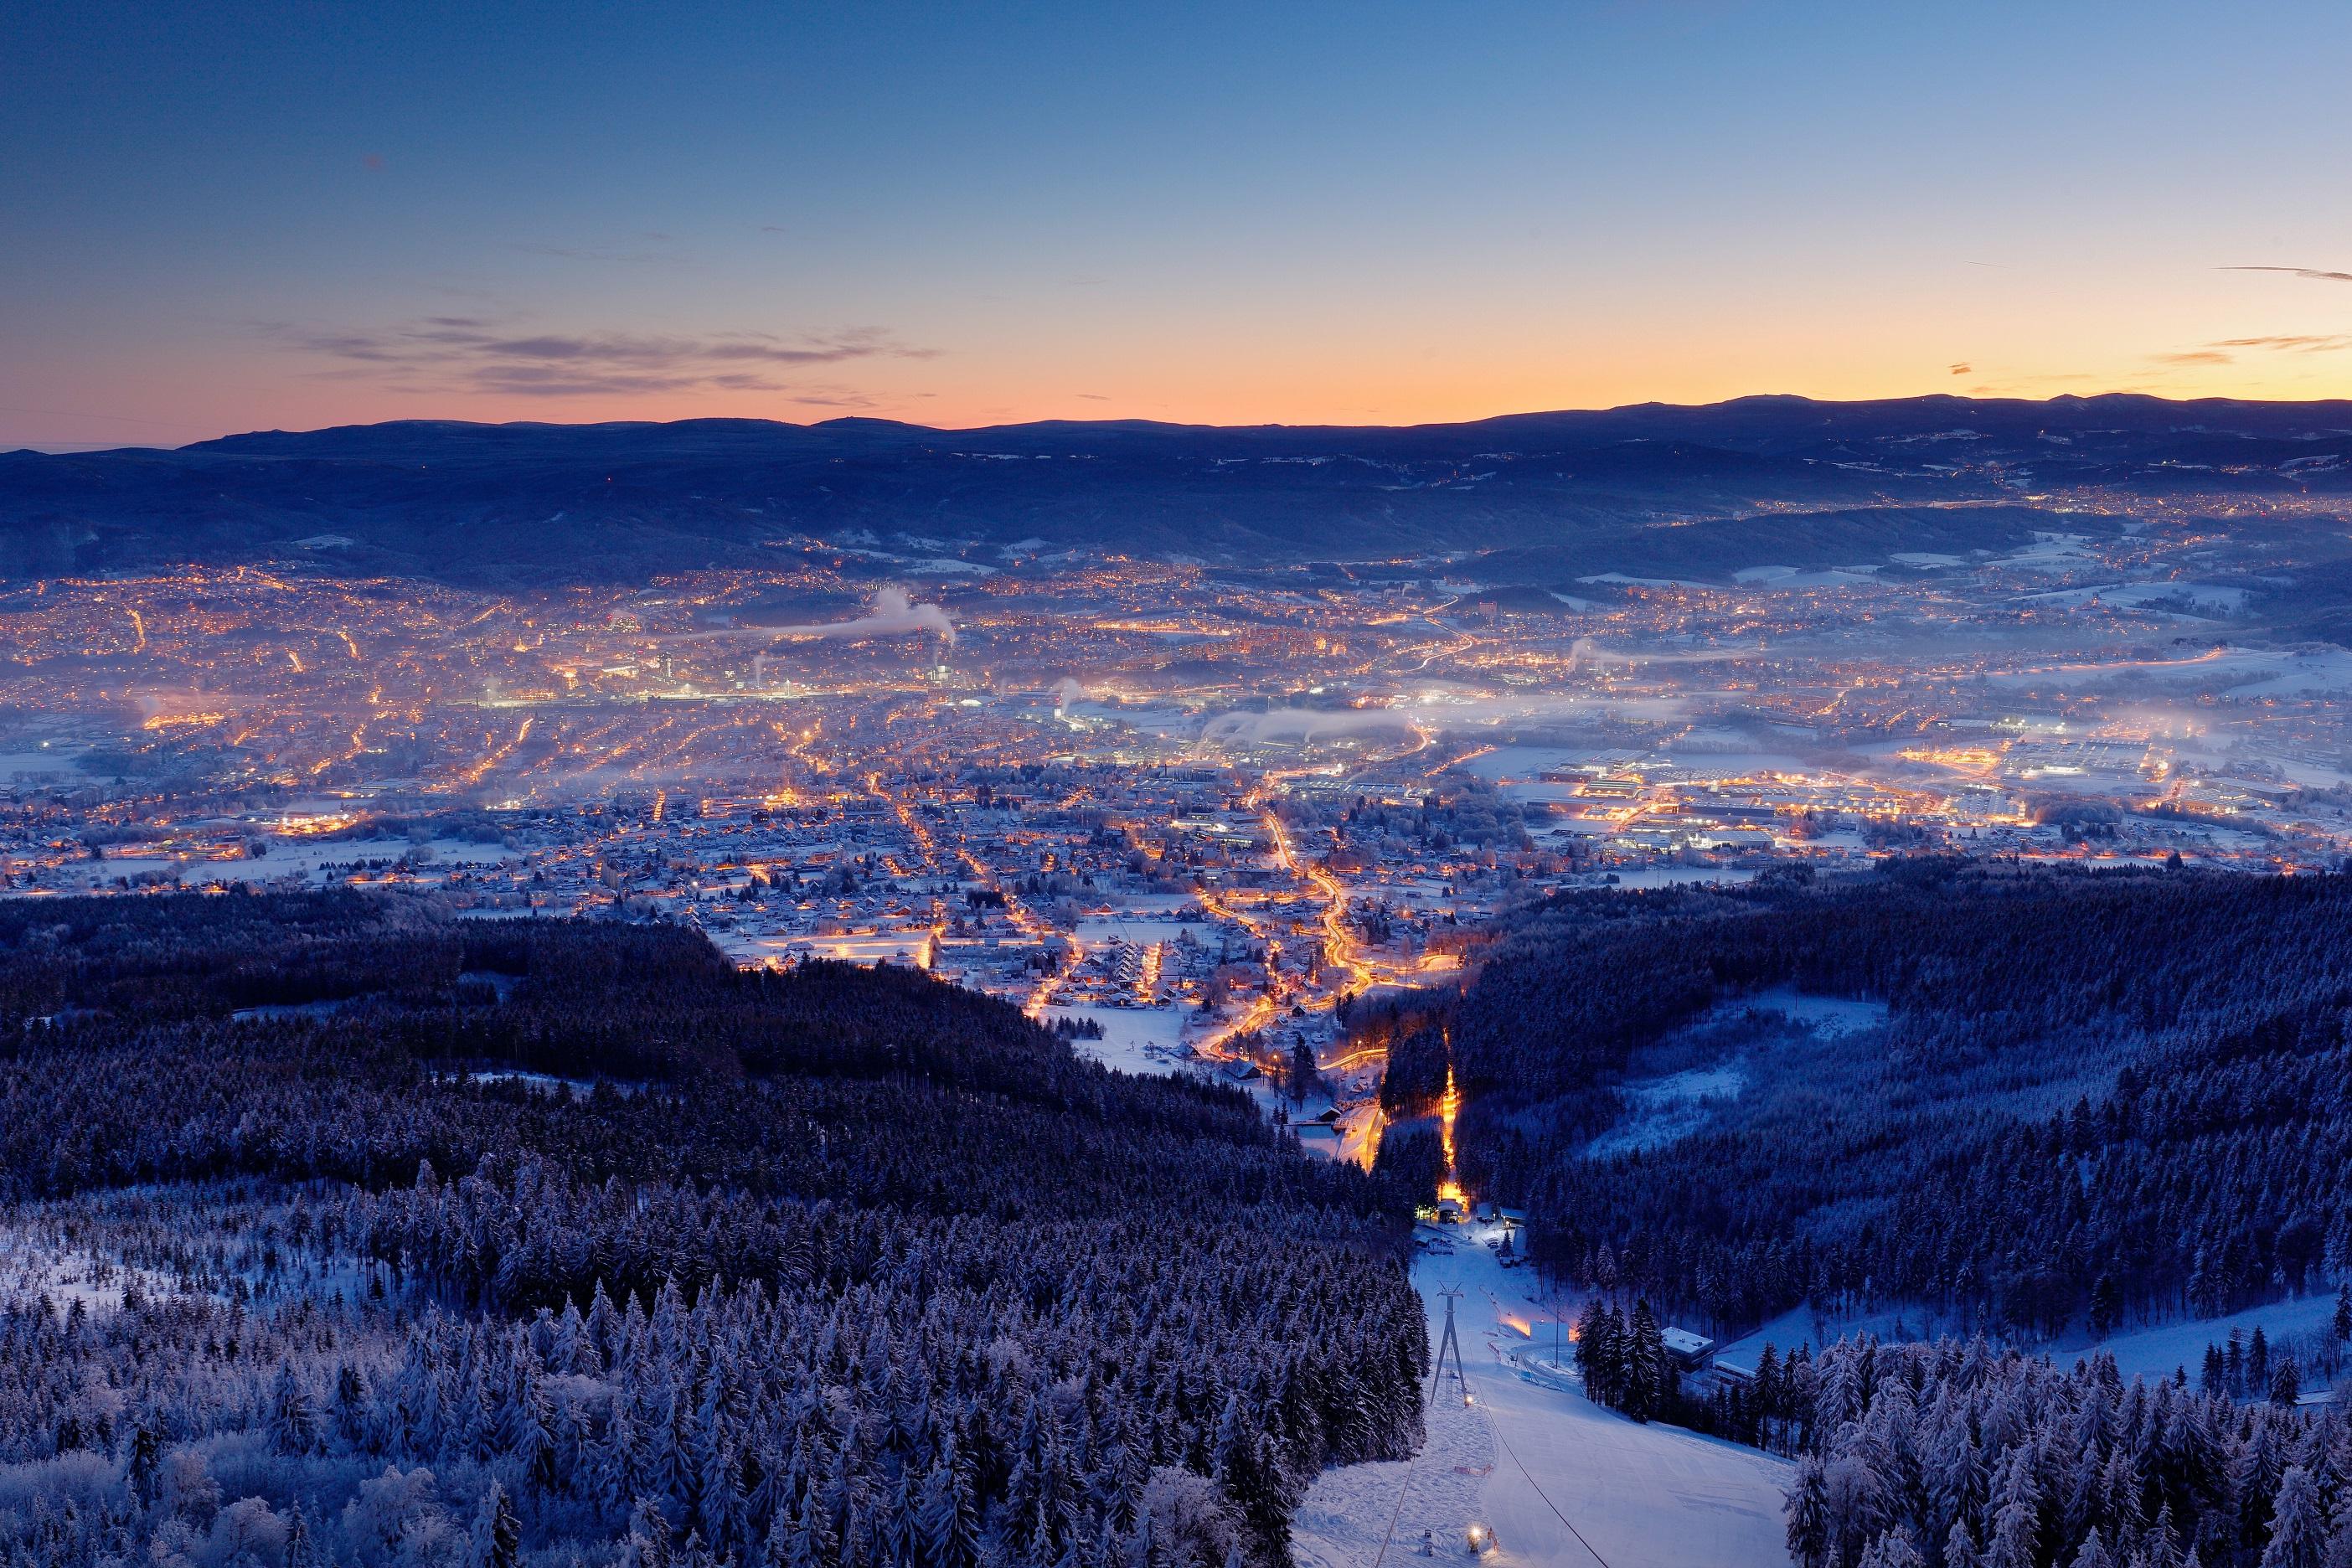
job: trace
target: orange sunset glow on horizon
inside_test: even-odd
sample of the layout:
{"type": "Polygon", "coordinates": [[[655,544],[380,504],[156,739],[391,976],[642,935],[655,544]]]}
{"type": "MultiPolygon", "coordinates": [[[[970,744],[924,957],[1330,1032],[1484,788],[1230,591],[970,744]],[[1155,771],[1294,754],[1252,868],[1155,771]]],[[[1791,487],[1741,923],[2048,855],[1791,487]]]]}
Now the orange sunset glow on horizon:
{"type": "Polygon", "coordinates": [[[2032,398],[2105,392],[2291,400],[2352,396],[2352,218],[2311,195],[2352,147],[2318,65],[2352,42],[2342,14],[2294,7],[2217,28],[2195,8],[2139,8],[2127,30],[2086,13],[2034,16],[2035,47],[2020,52],[1999,18],[1731,5],[1391,16],[1382,26],[1319,28],[1307,13],[1215,28],[1090,13],[910,26],[878,61],[879,20],[804,16],[673,31],[611,18],[551,54],[522,18],[441,39],[431,25],[315,16],[215,58],[210,34],[156,15],[100,37],[61,16],[19,18],[15,53],[50,67],[0,110],[0,130],[47,153],[0,171],[0,200],[45,217],[0,255],[0,446],[177,445],[233,431],[418,418],[560,421],[876,416],[953,427],[1039,419],[1403,424],[1651,401],[1700,403],[1768,392],[1850,400],[1932,394],[2032,398]],[[646,70],[698,85],[686,96],[638,92],[646,70]]]}

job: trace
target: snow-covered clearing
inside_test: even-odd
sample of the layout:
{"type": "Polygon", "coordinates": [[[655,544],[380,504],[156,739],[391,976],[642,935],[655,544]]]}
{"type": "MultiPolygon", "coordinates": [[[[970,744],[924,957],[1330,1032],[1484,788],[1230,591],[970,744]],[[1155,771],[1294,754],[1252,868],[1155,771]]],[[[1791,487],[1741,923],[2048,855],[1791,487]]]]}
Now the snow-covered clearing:
{"type": "Polygon", "coordinates": [[[1807,994],[1785,985],[1725,1000],[1635,1057],[1633,1076],[1618,1087],[1625,1108],[1618,1121],[1589,1144],[1587,1157],[1601,1159],[1664,1147],[1706,1129],[1759,1079],[1769,1089],[1775,1052],[1801,1040],[1832,1041],[1883,1028],[1888,1013],[1885,1004],[1853,998],[1807,994]]]}
{"type": "MultiPolygon", "coordinates": [[[[2164,1379],[2185,1368],[2193,1387],[2199,1383],[2206,1346],[2226,1342],[2233,1329],[2249,1337],[2258,1326],[2273,1344],[2284,1348],[2300,1337],[2328,1326],[2334,1309],[2333,1289],[2318,1289],[2305,1296],[2253,1307],[2219,1318],[2180,1320],[2130,1330],[2095,1342],[2079,1326],[2053,1342],[2020,1344],[2028,1354],[2045,1355],[2063,1367],[2099,1351],[2113,1356],[2123,1378],[2164,1379]]],[[[1969,1333],[1969,1325],[1943,1318],[1916,1303],[1863,1311],[1823,1313],[1805,1305],[1790,1310],[1717,1352],[1715,1364],[1753,1373],[1766,1342],[1783,1354],[1802,1344],[1817,1354],[1824,1345],[1865,1333],[1895,1342],[1969,1333]]],[[[2306,1372],[2305,1394],[2326,1388],[2315,1373],[2306,1372]]]]}
{"type": "Polygon", "coordinates": [[[2288,649],[2221,648],[2184,658],[2036,666],[1985,676],[1989,686],[2063,689],[2075,696],[2129,688],[2192,688],[2233,700],[2275,697],[2332,697],[2352,692],[2352,652],[2325,645],[2288,649]]]}
{"type": "Polygon", "coordinates": [[[1816,1035],[1833,1038],[1884,1026],[1889,1009],[1884,1002],[1801,993],[1783,984],[1722,1005],[1728,1009],[1778,1014],[1794,1023],[1809,1026],[1816,1035]]]}
{"type": "Polygon", "coordinates": [[[1101,1039],[1076,1037],[1069,1042],[1074,1051],[1118,1070],[1133,1073],[1165,1075],[1185,1067],[1192,1060],[1182,1040],[1187,1016],[1181,1006],[1138,1007],[1125,1008],[1090,1005],[1048,1008],[1047,1022],[1067,1019],[1097,1023],[1104,1032],[1101,1039]]]}
{"type": "Polygon", "coordinates": [[[485,1084],[513,1082],[530,1089],[552,1095],[560,1092],[584,1098],[593,1093],[600,1082],[609,1083],[617,1094],[625,1097],[638,1092],[644,1085],[627,1080],[568,1078],[533,1071],[509,1068],[484,1068],[438,1074],[438,1081],[454,1085],[467,1082],[485,1084]]]}
{"type": "MultiPolygon", "coordinates": [[[[2214,1319],[2190,1319],[2114,1335],[2095,1347],[2114,1356],[2123,1377],[2161,1378],[2185,1367],[2193,1385],[2200,1377],[2206,1346],[2226,1342],[2233,1329],[2250,1336],[2258,1326],[2273,1343],[2319,1329],[2330,1322],[2335,1304],[2333,1291],[2318,1291],[2307,1296],[2272,1303],[2214,1319]]],[[[2070,1351],[2084,1349],[2067,1341],[2068,1349],[2051,1352],[2063,1363],[2071,1364],[2070,1351]]]]}
{"type": "Polygon", "coordinates": [[[174,1283],[160,1274],[127,1267],[28,1226],[12,1226],[0,1234],[0,1302],[15,1306],[43,1300],[60,1309],[78,1300],[89,1310],[110,1310],[120,1304],[125,1287],[134,1284],[149,1296],[170,1294],[174,1283]]]}
{"type": "Polygon", "coordinates": [[[2063,572],[2097,564],[2097,558],[2087,550],[2088,537],[2081,534],[2037,531],[2033,534],[2034,543],[1996,561],[1992,564],[2049,572],[2063,572]]]}
{"type": "Polygon", "coordinates": [[[1743,1064],[1736,1060],[1707,1068],[1693,1068],[1624,1085],[1620,1091],[1628,1108],[1622,1122],[1592,1141],[1587,1151],[1589,1158],[1606,1159],[1623,1153],[1663,1147],[1700,1131],[1713,1117],[1713,1102],[1736,1099],[1747,1084],[1748,1075],[1743,1064]]]}
{"type": "Polygon", "coordinates": [[[2249,594],[2245,588],[2198,583],[2168,581],[2141,583],[2112,583],[2022,595],[2017,602],[2055,606],[2099,605],[2129,608],[2160,608],[2173,605],[2185,605],[2199,610],[2227,613],[2242,609],[2249,594]]]}
{"type": "Polygon", "coordinates": [[[1466,1528],[1475,1523],[1493,1531],[1499,1549],[1485,1561],[1500,1568],[1526,1564],[1551,1568],[1767,1568],[1787,1563],[1780,1510],[1786,1462],[1671,1426],[1637,1425],[1521,1370],[1508,1358],[1534,1348],[1510,1318],[1543,1332],[1532,1272],[1503,1269],[1477,1231],[1448,1229],[1456,1249],[1421,1257],[1413,1270],[1436,1345],[1444,1320],[1442,1288],[1462,1289],[1456,1321],[1473,1404],[1465,1405],[1449,1373],[1428,1417],[1428,1442],[1413,1460],[1327,1470],[1309,1490],[1294,1521],[1293,1549],[1303,1568],[1365,1568],[1412,1560],[1426,1531],[1440,1559],[1465,1560],[1466,1528]]]}
{"type": "Polygon", "coordinates": [[[1624,585],[1646,587],[1719,590],[1720,585],[1694,580],[1641,577],[1612,572],[1580,577],[1576,580],[1580,584],[1624,585]]]}
{"type": "Polygon", "coordinates": [[[435,869],[478,868],[519,859],[521,852],[495,845],[446,837],[421,844],[404,838],[339,839],[291,838],[265,835],[269,849],[264,857],[215,858],[219,846],[186,848],[163,846],[131,847],[103,859],[76,861],[58,869],[53,881],[60,890],[107,885],[118,878],[146,876],[164,878],[189,888],[297,881],[309,886],[338,880],[345,868],[372,862],[389,865],[408,858],[429,881],[435,869]]]}
{"type": "Polygon", "coordinates": [[[1843,569],[1803,569],[1777,564],[1748,567],[1733,572],[1734,581],[1744,586],[1770,590],[1786,590],[1874,584],[1875,566],[1843,569]]]}
{"type": "Polygon", "coordinates": [[[1652,889],[1701,883],[1732,884],[1752,880],[1757,873],[1753,868],[1664,865],[1647,865],[1615,868],[1609,873],[1613,879],[1609,885],[1628,889],[1652,889]]]}
{"type": "Polygon", "coordinates": [[[1765,1345],[1769,1344],[1781,1356],[1801,1344],[1819,1350],[1840,1340],[1868,1333],[1883,1341],[1905,1342],[1967,1332],[1959,1324],[1943,1321],[1917,1306],[1890,1306],[1865,1311],[1823,1312],[1801,1304],[1772,1319],[1748,1334],[1720,1346],[1714,1355],[1715,1365],[1753,1374],[1765,1345]]]}

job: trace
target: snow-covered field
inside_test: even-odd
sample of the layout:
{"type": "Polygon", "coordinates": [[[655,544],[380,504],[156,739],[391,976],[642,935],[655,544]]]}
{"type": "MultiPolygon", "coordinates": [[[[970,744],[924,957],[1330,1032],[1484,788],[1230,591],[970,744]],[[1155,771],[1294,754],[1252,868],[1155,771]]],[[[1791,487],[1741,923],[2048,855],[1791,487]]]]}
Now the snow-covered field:
{"type": "Polygon", "coordinates": [[[2114,583],[2022,595],[2018,602],[2049,605],[2084,605],[2094,604],[2131,608],[2165,607],[2178,603],[2201,611],[2227,613],[2242,609],[2249,594],[2245,588],[2187,582],[2164,581],[2138,583],[2114,583]]]}
{"type": "Polygon", "coordinates": [[[150,1296],[170,1294],[173,1281],[147,1270],[129,1268],[26,1226],[13,1226],[0,1232],[0,1302],[16,1305],[45,1300],[59,1310],[77,1300],[90,1311],[110,1310],[120,1305],[125,1288],[133,1284],[150,1296]]]}
{"type": "MultiPolygon", "coordinates": [[[[2094,1342],[2079,1326],[2053,1343],[2024,1346],[2030,1354],[2046,1355],[2063,1366],[2096,1350],[2112,1355],[2123,1378],[2163,1379],[2184,1368],[2193,1387],[2199,1381],[2206,1345],[2225,1342],[2233,1329],[2249,1336],[2258,1326],[2275,1345],[2326,1326],[2335,1309],[2332,1290],[2323,1289],[2305,1296],[2254,1307],[2215,1319],[2186,1319],[2127,1331],[2094,1342]]],[[[1891,1342],[1968,1334],[1969,1327],[1913,1305],[1883,1307],[1867,1312],[1818,1313],[1807,1306],[1795,1308],[1717,1351],[1716,1363],[1752,1372],[1766,1342],[1783,1354],[1801,1343],[1813,1349],[1865,1332],[1891,1342]]],[[[2325,1390],[2314,1377],[2305,1383],[2306,1396],[2325,1390]]]]}
{"type": "Polygon", "coordinates": [[[1987,675],[1987,684],[1996,687],[2048,687],[2063,681],[2067,691],[2078,695],[2130,689],[2194,689],[2233,699],[2273,697],[2325,698],[2352,692],[2352,651],[2316,646],[2293,649],[2262,649],[2233,647],[2184,658],[2037,666],[1987,675]]]}
{"type": "Polygon", "coordinates": [[[1621,1154],[1666,1146],[1701,1131],[1713,1117],[1713,1102],[1736,1099],[1748,1083],[1745,1065],[1736,1060],[1711,1067],[1689,1069],[1623,1085],[1620,1090],[1627,1108],[1621,1122],[1592,1141],[1586,1152],[1591,1159],[1607,1159],[1621,1154]]]}
{"type": "Polygon", "coordinates": [[[20,777],[48,777],[73,772],[77,759],[83,753],[84,747],[50,747],[0,750],[0,784],[20,777]]]}
{"type": "Polygon", "coordinates": [[[1734,582],[1743,586],[1767,590],[1787,590],[1874,584],[1875,567],[1806,570],[1778,564],[1745,568],[1733,572],[1734,582]]]}
{"type": "Polygon", "coordinates": [[[1700,1131],[1717,1120],[1759,1078],[1769,1085],[1773,1052],[1802,1039],[1834,1040],[1884,1027],[1889,1012],[1885,1004],[1860,999],[1807,994],[1785,985],[1725,1000],[1636,1057],[1636,1068],[1643,1062],[1672,1064],[1627,1079],[1618,1089],[1625,1107],[1617,1122],[1591,1142],[1587,1156],[1601,1159],[1664,1147],[1700,1131]],[[1757,1017],[1778,1018],[1786,1032],[1777,1040],[1742,1034],[1727,1048],[1721,1037],[1757,1017]]]}
{"type": "Polygon", "coordinates": [[[1199,941],[1211,934],[1195,900],[1191,895],[1139,895],[1129,898],[1117,909],[1097,910],[1082,915],[1076,931],[1080,939],[1089,946],[1114,937],[1138,946],[1161,941],[1172,941],[1188,930],[1199,941]],[[1193,917],[1189,921],[1181,918],[1188,913],[1193,917]]]}
{"type": "Polygon", "coordinates": [[[1689,884],[1710,883],[1731,884],[1752,880],[1757,873],[1752,868],[1696,866],[1654,865],[1630,868],[1612,868],[1618,880],[1612,885],[1626,889],[1653,889],[1689,884]]]}
{"type": "Polygon", "coordinates": [[[1792,986],[1781,984],[1721,1005],[1725,1010],[1777,1013],[1794,1023],[1809,1026],[1819,1037],[1832,1037],[1859,1033],[1884,1026],[1890,1012],[1885,1003],[1865,999],[1820,995],[1799,992],[1792,986]]]}
{"type": "Polygon", "coordinates": [[[1076,1038],[1070,1041],[1073,1050],[1121,1072],[1168,1075],[1191,1061],[1181,1049],[1186,1013],[1179,1006],[1153,1007],[1063,1006],[1047,1009],[1047,1022],[1066,1018],[1097,1022],[1104,1031],[1101,1039],[1076,1038]]]}
{"type": "MultiPolygon", "coordinates": [[[[2319,1291],[2308,1296],[2272,1303],[2215,1319],[2193,1319],[2119,1333],[2096,1346],[2114,1356],[2123,1377],[2161,1378],[2185,1367],[2193,1385],[2200,1377],[2206,1346],[2226,1342],[2233,1329],[2250,1336],[2258,1326],[2273,1343],[2321,1328],[2331,1321],[2335,1304],[2333,1291],[2319,1291]]],[[[2067,1361],[2067,1350],[2052,1352],[2063,1363],[2067,1361]]],[[[2082,1349],[2067,1340],[2068,1349],[2082,1349]]],[[[2315,1385],[2306,1380],[2306,1393],[2315,1385]]]]}
{"type": "Polygon", "coordinates": [[[1638,1425],[1519,1370],[1508,1357],[1535,1348],[1505,1317],[1539,1326],[1542,1311],[1527,1296],[1533,1275],[1505,1269],[1467,1229],[1454,1233],[1454,1252],[1422,1256],[1412,1274],[1430,1312],[1433,1347],[1444,1323],[1440,1289],[1458,1285],[1457,1333],[1467,1366],[1468,1405],[1449,1376],[1428,1417],[1428,1442],[1413,1460],[1349,1467],[1326,1472],[1307,1493],[1294,1521],[1293,1549],[1303,1568],[1371,1568],[1376,1562],[1402,1564],[1419,1553],[1425,1531],[1439,1559],[1466,1561],[1465,1532],[1473,1523],[1492,1531],[1499,1549],[1485,1561],[1500,1568],[1523,1564],[1580,1568],[1771,1568],[1787,1563],[1780,1508],[1788,1465],[1763,1454],[1668,1426],[1638,1425]]]}
{"type": "Polygon", "coordinates": [[[269,852],[264,857],[210,859],[176,852],[111,854],[103,860],[77,861],[58,871],[51,881],[63,890],[109,884],[116,879],[147,874],[166,876],[191,889],[214,884],[265,884],[292,879],[315,886],[341,874],[331,868],[373,860],[389,864],[409,855],[425,866],[428,879],[432,868],[476,868],[520,859],[520,852],[497,845],[454,838],[436,838],[421,846],[404,838],[346,839],[287,838],[269,836],[269,852]]]}

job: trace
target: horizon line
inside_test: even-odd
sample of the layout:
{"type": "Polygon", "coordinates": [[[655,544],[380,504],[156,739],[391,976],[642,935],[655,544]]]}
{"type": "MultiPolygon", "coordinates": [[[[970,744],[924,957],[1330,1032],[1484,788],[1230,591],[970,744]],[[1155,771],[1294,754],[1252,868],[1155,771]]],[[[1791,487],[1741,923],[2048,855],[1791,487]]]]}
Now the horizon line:
{"type": "Polygon", "coordinates": [[[425,416],[289,428],[275,426],[227,431],[174,446],[74,441],[25,443],[0,448],[0,456],[93,456],[119,452],[179,453],[221,442],[262,437],[299,437],[413,426],[485,430],[539,430],[653,429],[693,426],[752,426],[804,431],[867,425],[957,437],[1053,426],[1146,428],[1174,431],[1407,431],[1463,429],[1507,421],[1651,411],[1699,412],[1761,403],[1801,404],[1839,409],[1929,403],[2042,406],[2126,400],[2189,408],[2209,405],[2278,408],[2352,408],[2352,398],[2297,399],[2215,395],[2189,398],[2120,389],[2095,393],[2063,393],[2042,398],[1929,393],[1875,398],[1826,398],[1791,393],[1755,393],[1706,402],[1680,403],[1659,399],[1603,405],[1521,409],[1466,419],[1416,421],[1402,424],[1264,421],[1225,424],[1131,416],[1049,417],[969,426],[939,426],[880,416],[851,415],[807,422],[755,416],[700,416],[672,419],[555,420],[488,420],[425,416]]]}

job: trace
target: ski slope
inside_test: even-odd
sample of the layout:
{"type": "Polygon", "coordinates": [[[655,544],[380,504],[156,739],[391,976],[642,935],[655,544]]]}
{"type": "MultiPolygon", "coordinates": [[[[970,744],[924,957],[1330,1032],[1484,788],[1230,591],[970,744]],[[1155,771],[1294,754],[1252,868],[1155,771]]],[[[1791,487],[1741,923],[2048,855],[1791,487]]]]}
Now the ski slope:
{"type": "Polygon", "coordinates": [[[1592,1404],[1570,1388],[1521,1372],[1510,1356],[1523,1353],[1531,1364],[1537,1346],[1512,1322],[1528,1325],[1541,1342],[1549,1323],[1525,1294],[1535,1286],[1531,1271],[1505,1270],[1468,1228],[1447,1229],[1457,1241],[1452,1255],[1423,1255],[1412,1273],[1429,1311],[1432,1347],[1438,1345],[1445,1314],[1440,1289],[1459,1286],[1456,1329],[1467,1372],[1468,1405],[1449,1373],[1429,1413],[1427,1444],[1412,1461],[1354,1466],[1327,1471],[1309,1490],[1294,1521],[1293,1550],[1302,1568],[1399,1568],[1419,1557],[1426,1531],[1437,1559],[1466,1563],[1466,1530],[1475,1523],[1491,1531],[1499,1548],[1483,1560],[1492,1568],[1780,1568],[1788,1563],[1780,1510],[1789,1465],[1761,1453],[1668,1426],[1638,1425],[1592,1404]]]}

